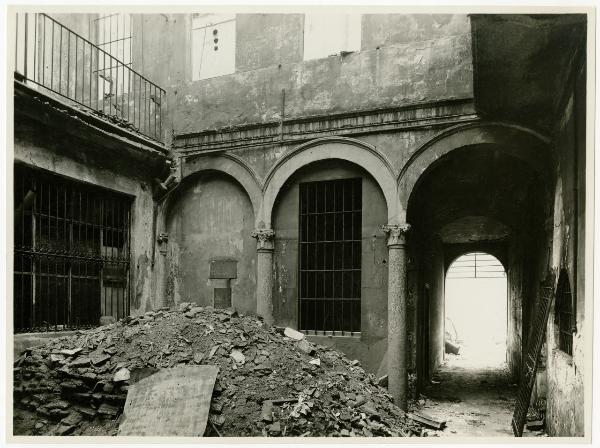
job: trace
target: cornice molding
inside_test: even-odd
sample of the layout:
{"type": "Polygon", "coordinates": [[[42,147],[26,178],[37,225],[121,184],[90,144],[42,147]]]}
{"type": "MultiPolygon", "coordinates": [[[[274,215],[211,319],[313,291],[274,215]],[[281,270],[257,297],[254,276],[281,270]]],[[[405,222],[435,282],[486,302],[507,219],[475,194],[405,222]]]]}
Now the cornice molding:
{"type": "Polygon", "coordinates": [[[468,98],[391,108],[366,110],[289,119],[244,125],[175,136],[172,148],[181,153],[217,151],[277,144],[294,145],[305,141],[328,136],[349,136],[383,132],[446,127],[480,120],[475,112],[473,99],[468,98]]]}

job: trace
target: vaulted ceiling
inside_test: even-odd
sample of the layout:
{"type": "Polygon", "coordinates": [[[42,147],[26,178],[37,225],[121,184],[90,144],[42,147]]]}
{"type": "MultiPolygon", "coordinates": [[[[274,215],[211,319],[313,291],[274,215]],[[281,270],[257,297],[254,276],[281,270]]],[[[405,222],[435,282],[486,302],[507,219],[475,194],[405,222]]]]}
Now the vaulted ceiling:
{"type": "Polygon", "coordinates": [[[556,121],[557,113],[572,65],[585,49],[586,27],[586,16],[582,14],[542,15],[476,14],[471,16],[473,45],[475,102],[479,114],[489,118],[517,122],[542,132],[551,134],[556,121]]]}

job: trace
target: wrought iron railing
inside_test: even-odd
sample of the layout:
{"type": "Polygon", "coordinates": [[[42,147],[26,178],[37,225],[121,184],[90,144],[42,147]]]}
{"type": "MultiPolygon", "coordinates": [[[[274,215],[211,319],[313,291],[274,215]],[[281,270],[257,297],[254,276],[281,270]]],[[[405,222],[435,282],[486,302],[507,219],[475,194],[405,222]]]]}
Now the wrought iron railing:
{"type": "Polygon", "coordinates": [[[90,110],[115,123],[162,143],[162,105],[165,99],[165,91],[113,55],[66,27],[46,14],[40,13],[19,13],[16,20],[15,61],[15,77],[44,93],[57,95],[86,109],[90,110]]]}

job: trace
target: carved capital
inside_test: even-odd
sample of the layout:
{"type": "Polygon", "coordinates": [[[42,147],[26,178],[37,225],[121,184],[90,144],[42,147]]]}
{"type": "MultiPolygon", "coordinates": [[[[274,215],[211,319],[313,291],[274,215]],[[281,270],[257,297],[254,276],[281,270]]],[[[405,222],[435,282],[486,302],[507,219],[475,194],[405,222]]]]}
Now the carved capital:
{"type": "Polygon", "coordinates": [[[269,229],[258,229],[253,231],[251,235],[252,237],[257,239],[257,251],[272,251],[274,248],[273,240],[275,234],[273,230],[269,229]]]}
{"type": "Polygon", "coordinates": [[[407,223],[402,224],[388,225],[383,225],[381,228],[388,238],[387,245],[390,246],[405,245],[406,234],[410,231],[411,226],[407,223]]]}

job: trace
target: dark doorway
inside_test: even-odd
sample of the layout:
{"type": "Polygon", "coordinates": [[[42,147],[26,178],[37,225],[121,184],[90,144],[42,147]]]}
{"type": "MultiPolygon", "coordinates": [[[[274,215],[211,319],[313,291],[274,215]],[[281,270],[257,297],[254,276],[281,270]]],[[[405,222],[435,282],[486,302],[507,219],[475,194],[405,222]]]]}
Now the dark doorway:
{"type": "Polygon", "coordinates": [[[361,314],[361,260],[362,178],[336,180],[301,183],[299,190],[300,235],[299,242],[299,287],[300,293],[299,306],[300,328],[305,331],[317,334],[349,334],[360,332],[361,314]]]}

